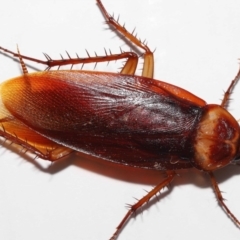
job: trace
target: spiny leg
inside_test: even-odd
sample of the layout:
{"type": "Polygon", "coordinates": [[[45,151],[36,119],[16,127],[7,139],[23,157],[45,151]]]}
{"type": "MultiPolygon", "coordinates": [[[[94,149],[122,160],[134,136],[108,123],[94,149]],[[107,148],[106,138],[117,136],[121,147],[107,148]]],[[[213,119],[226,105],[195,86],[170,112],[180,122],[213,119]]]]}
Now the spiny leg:
{"type": "Polygon", "coordinates": [[[129,210],[120,223],[117,227],[115,232],[111,238],[109,239],[111,240],[115,240],[123,228],[124,226],[132,215],[134,213],[144,204],[146,203],[161,190],[165,187],[171,183],[174,178],[176,174],[176,173],[172,171],[168,171],[167,174],[167,176],[164,181],[163,181],[155,187],[143,197],[139,200],[138,201],[138,202],[131,206],[129,210]]]}
{"type": "Polygon", "coordinates": [[[17,50],[19,59],[22,69],[24,75],[26,75],[28,72],[27,68],[22,58],[18,47],[17,46],[17,50]]]}
{"type": "Polygon", "coordinates": [[[8,141],[16,146],[16,149],[20,149],[20,151],[25,153],[29,152],[42,159],[52,161],[56,161],[68,155],[75,151],[68,148],[60,145],[40,135],[36,132],[27,127],[13,117],[6,116],[0,119],[0,138],[4,138],[4,142],[8,141]]]}
{"type": "MultiPolygon", "coordinates": [[[[133,75],[135,73],[138,61],[138,57],[136,53],[130,52],[122,52],[118,54],[109,54],[105,51],[106,55],[102,56],[93,56],[95,57],[90,56],[88,52],[87,53],[88,57],[86,58],[80,58],[78,55],[77,58],[71,58],[69,54],[68,55],[68,59],[61,58],[63,59],[52,59],[49,55],[45,54],[44,54],[47,59],[46,61],[30,57],[23,55],[18,52],[14,52],[9,50],[2,47],[0,47],[0,51],[1,50],[8,53],[13,55],[14,57],[18,57],[20,60],[22,67],[25,65],[22,60],[24,60],[23,59],[42,64],[47,65],[47,66],[46,70],[50,70],[53,67],[58,66],[58,68],[65,65],[70,65],[72,66],[78,64],[96,63],[114,61],[122,59],[127,59],[127,60],[120,72],[120,73],[133,75]]],[[[23,68],[23,72],[25,72],[24,70],[23,68]]]]}
{"type": "Polygon", "coordinates": [[[227,108],[228,106],[228,102],[230,98],[231,93],[232,95],[233,90],[240,78],[240,67],[239,69],[236,76],[235,77],[232,81],[224,95],[224,97],[222,101],[221,105],[223,108],[227,108]]]}
{"type": "MultiPolygon", "coordinates": [[[[77,58],[73,58],[67,53],[69,58],[67,59],[61,58],[63,59],[54,59],[50,58],[48,54],[44,54],[47,59],[46,61],[26,56],[9,50],[2,47],[0,47],[0,51],[1,50],[8,53],[20,58],[20,62],[23,59],[47,65],[47,70],[49,70],[53,67],[58,66],[58,68],[65,65],[85,64],[89,63],[93,63],[106,62],[113,61],[121,59],[127,59],[127,60],[122,69],[119,73],[126,74],[135,74],[136,69],[138,61],[138,55],[132,52],[122,52],[119,54],[108,54],[105,50],[106,56],[97,56],[91,57],[87,51],[88,57],[86,58],[80,58],[77,54],[77,58]]],[[[146,44],[142,42],[129,32],[108,14],[106,10],[100,0],[97,1],[106,19],[108,24],[112,26],[127,39],[131,42],[145,51],[144,56],[144,63],[142,72],[142,76],[152,78],[154,70],[154,63],[153,54],[146,44]]]]}
{"type": "Polygon", "coordinates": [[[75,151],[66,147],[61,146],[52,142],[48,142],[48,146],[47,143],[44,148],[44,152],[39,150],[37,147],[32,144],[28,143],[28,141],[27,140],[19,139],[17,135],[15,136],[8,133],[4,130],[0,130],[0,137],[2,137],[6,140],[10,141],[11,143],[15,144],[23,149],[24,149],[24,153],[29,152],[35,155],[35,157],[38,157],[42,159],[51,161],[53,162],[58,160],[68,155],[73,152],[75,151]]]}
{"type": "Polygon", "coordinates": [[[224,199],[222,195],[217,182],[215,178],[215,177],[212,172],[209,172],[209,174],[213,188],[219,203],[224,210],[227,214],[233,221],[238,227],[240,227],[240,223],[239,221],[229,209],[224,202],[224,199]]]}
{"type": "Polygon", "coordinates": [[[149,48],[144,42],[142,42],[131,33],[126,30],[124,26],[122,26],[109,14],[108,13],[102,3],[101,0],[97,0],[97,2],[103,14],[106,19],[108,24],[113,27],[117,31],[121,34],[132,43],[133,43],[140,48],[145,51],[144,56],[144,63],[142,72],[142,76],[146,77],[153,78],[154,70],[154,58],[153,53],[149,48]]]}

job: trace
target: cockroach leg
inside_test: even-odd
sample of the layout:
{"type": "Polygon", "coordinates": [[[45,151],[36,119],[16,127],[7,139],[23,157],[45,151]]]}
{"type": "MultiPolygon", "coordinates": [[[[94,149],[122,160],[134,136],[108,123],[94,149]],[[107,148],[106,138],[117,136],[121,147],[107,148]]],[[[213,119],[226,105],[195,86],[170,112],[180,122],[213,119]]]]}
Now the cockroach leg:
{"type": "Polygon", "coordinates": [[[18,47],[17,46],[17,51],[19,55],[19,59],[22,69],[24,75],[26,75],[28,72],[27,68],[22,58],[18,47]]]}
{"type": "Polygon", "coordinates": [[[128,52],[129,56],[128,56],[127,60],[124,65],[120,72],[122,74],[127,74],[134,75],[137,67],[138,62],[138,58],[137,54],[136,54],[132,52],[128,52]],[[129,55],[132,54],[132,56],[129,55]]]}
{"type": "MultiPolygon", "coordinates": [[[[4,48],[0,46],[0,50],[1,50],[14,56],[19,58],[22,66],[22,69],[25,64],[23,64],[23,59],[38,63],[43,64],[47,66],[46,70],[50,70],[52,67],[56,67],[60,68],[62,66],[67,65],[71,65],[92,63],[96,63],[114,61],[122,59],[127,59],[127,60],[120,72],[122,74],[127,74],[134,75],[135,73],[138,62],[138,55],[133,52],[122,52],[118,54],[107,54],[103,56],[96,56],[92,57],[88,54],[88,58],[81,58],[77,56],[77,58],[72,58],[68,56],[69,58],[65,59],[61,58],[62,59],[52,59],[48,54],[44,54],[47,59],[46,61],[30,57],[23,55],[18,52],[14,52],[4,48]]],[[[99,6],[102,11],[104,16],[107,20],[107,23],[111,26],[128,40],[143,50],[144,50],[144,62],[142,72],[142,76],[152,78],[154,70],[154,60],[153,53],[145,43],[140,41],[136,36],[129,32],[122,26],[111,16],[107,12],[100,0],[97,0],[99,6]]],[[[23,69],[24,74],[27,72],[27,69],[23,69]]]]}
{"type": "Polygon", "coordinates": [[[51,144],[49,141],[48,145],[41,146],[35,146],[26,140],[20,139],[17,135],[15,136],[8,133],[4,130],[0,130],[0,136],[14,144],[19,147],[26,149],[26,153],[27,152],[33,153],[36,157],[40,157],[42,159],[48,160],[53,162],[58,160],[70,154],[73,150],[56,144],[56,143],[51,144]]]}
{"type": "Polygon", "coordinates": [[[232,94],[233,90],[240,78],[240,67],[239,69],[236,76],[235,77],[231,82],[231,83],[228,88],[224,95],[224,97],[222,101],[221,106],[222,107],[227,109],[230,96],[232,94]]]}
{"type": "Polygon", "coordinates": [[[154,58],[153,53],[145,43],[140,41],[138,38],[131,33],[126,30],[125,27],[120,25],[107,11],[100,0],[97,0],[97,2],[103,14],[106,19],[108,24],[121,34],[132,43],[134,44],[145,51],[144,56],[144,63],[142,72],[142,76],[146,77],[153,78],[154,68],[154,58]]]}
{"type": "Polygon", "coordinates": [[[96,63],[114,61],[122,59],[127,59],[127,60],[120,73],[133,75],[135,73],[138,61],[138,56],[136,53],[130,52],[124,52],[117,54],[107,54],[107,52],[105,56],[97,56],[91,57],[89,54],[87,58],[83,58],[77,57],[78,58],[60,59],[54,59],[50,58],[47,54],[44,54],[47,59],[46,61],[30,57],[23,55],[18,52],[14,52],[9,50],[2,47],[0,47],[0,51],[1,50],[14,56],[19,58],[21,63],[21,59],[23,59],[42,64],[47,65],[47,69],[45,70],[50,70],[51,68],[56,66],[59,67],[66,65],[86,64],[91,63],[96,63]]]}
{"type": "Polygon", "coordinates": [[[149,192],[136,203],[133,206],[132,204],[129,210],[120,223],[117,227],[115,232],[111,238],[109,239],[111,240],[115,240],[123,228],[124,226],[132,215],[134,213],[144,204],[148,202],[148,201],[165,187],[169,185],[173,180],[176,175],[177,174],[173,171],[167,171],[167,177],[160,183],[149,192]]]}
{"type": "Polygon", "coordinates": [[[220,205],[224,210],[227,214],[233,221],[238,227],[240,227],[240,223],[239,221],[229,209],[224,202],[224,199],[222,195],[217,182],[215,178],[215,177],[212,172],[208,172],[208,173],[210,177],[213,188],[217,198],[220,205]]]}
{"type": "Polygon", "coordinates": [[[36,156],[46,160],[55,161],[68,155],[75,150],[73,150],[68,148],[60,145],[42,136],[23,125],[19,122],[15,118],[6,116],[0,119],[0,137],[8,141],[12,144],[18,149],[22,149],[22,148],[26,149],[26,152],[30,152],[36,156]],[[18,127],[21,127],[19,131],[18,127]]]}

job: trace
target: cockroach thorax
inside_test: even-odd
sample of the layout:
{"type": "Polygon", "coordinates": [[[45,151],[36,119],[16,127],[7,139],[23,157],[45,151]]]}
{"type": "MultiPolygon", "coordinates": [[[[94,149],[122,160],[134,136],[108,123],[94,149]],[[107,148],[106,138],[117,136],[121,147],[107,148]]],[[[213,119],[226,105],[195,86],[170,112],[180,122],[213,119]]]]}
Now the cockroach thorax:
{"type": "Polygon", "coordinates": [[[205,106],[201,120],[200,120],[196,135],[194,147],[195,152],[194,165],[198,168],[205,171],[211,171],[216,170],[229,164],[235,158],[238,153],[239,141],[240,129],[238,123],[228,111],[218,105],[211,104],[205,106]]]}

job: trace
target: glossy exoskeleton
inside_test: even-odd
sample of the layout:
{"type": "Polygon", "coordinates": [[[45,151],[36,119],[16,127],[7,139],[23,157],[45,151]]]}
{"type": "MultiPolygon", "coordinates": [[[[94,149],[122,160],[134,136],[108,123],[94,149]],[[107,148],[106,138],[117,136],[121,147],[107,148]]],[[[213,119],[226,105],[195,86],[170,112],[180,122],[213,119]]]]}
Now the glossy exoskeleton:
{"type": "Polygon", "coordinates": [[[236,224],[240,226],[240,223],[230,211],[225,204],[212,171],[224,167],[239,157],[239,124],[225,108],[232,90],[240,76],[239,72],[227,90],[221,105],[210,104],[181,88],[164,82],[153,79],[154,66],[153,53],[146,44],[137,39],[107,13],[100,0],[96,0],[108,24],[129,41],[143,50],[144,65],[141,76],[135,75],[138,59],[138,55],[132,52],[124,52],[98,57],[53,60],[46,54],[47,61],[38,60],[0,47],[2,51],[12,54],[20,59],[23,75],[4,82],[0,85],[1,105],[0,111],[1,123],[0,136],[10,141],[25,148],[40,158],[55,161],[74,151],[82,152],[112,162],[128,166],[165,171],[167,175],[166,179],[158,185],[135,204],[130,209],[117,228],[111,239],[115,239],[130,216],[153,196],[172,181],[176,175],[175,170],[193,167],[208,173],[212,182],[213,187],[220,204],[236,224]],[[120,73],[114,73],[78,70],[51,70],[52,67],[70,64],[110,61],[120,59],[127,59],[120,73]],[[48,67],[47,71],[30,73],[26,69],[23,59],[44,64],[48,67]]]}

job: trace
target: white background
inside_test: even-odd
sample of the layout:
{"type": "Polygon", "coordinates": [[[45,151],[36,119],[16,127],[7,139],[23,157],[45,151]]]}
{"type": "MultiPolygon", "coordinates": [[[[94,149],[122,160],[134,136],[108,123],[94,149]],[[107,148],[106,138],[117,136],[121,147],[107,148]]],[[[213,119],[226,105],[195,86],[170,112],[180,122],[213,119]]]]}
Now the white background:
{"type": "MultiPolygon", "coordinates": [[[[40,160],[39,162],[50,169],[45,172],[37,168],[33,164],[4,146],[0,150],[0,239],[9,240],[54,240],[108,240],[126,211],[125,204],[135,202],[133,197],[140,198],[145,194],[144,190],[149,190],[162,179],[162,173],[146,171],[131,171],[92,161],[85,157],[71,157],[54,165],[40,160]]],[[[109,12],[120,16],[120,23],[125,23],[129,30],[136,28],[137,35],[147,40],[151,49],[155,49],[155,78],[183,87],[210,103],[220,103],[224,92],[237,72],[240,55],[240,2],[236,0],[225,1],[221,0],[182,1],[152,0],[103,0],[109,12]]],[[[119,46],[126,50],[130,48],[112,32],[104,29],[103,18],[94,0],[55,0],[41,1],[21,0],[17,1],[9,0],[1,4],[0,13],[0,45],[15,51],[17,43],[22,54],[43,59],[42,51],[57,59],[60,53],[64,55],[66,49],[73,57],[76,52],[81,56],[86,56],[85,48],[93,55],[95,50],[100,56],[103,52],[104,47],[115,53],[119,53],[119,46]]],[[[162,194],[163,198],[158,202],[156,201],[135,218],[131,219],[120,235],[119,240],[146,240],[201,239],[235,240],[240,238],[240,231],[219,207],[206,175],[195,170],[182,171],[173,184],[169,194],[162,194]]],[[[238,218],[240,218],[240,167],[229,166],[216,173],[228,205],[238,218]]],[[[0,53],[0,82],[21,74],[19,64],[0,53]]],[[[229,111],[238,119],[240,118],[240,85],[235,90],[229,111]]],[[[97,66],[99,70],[116,71],[115,64],[97,66]]],[[[40,69],[44,67],[30,63],[40,69]]]]}

